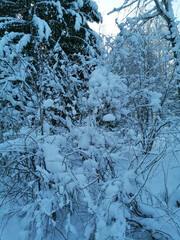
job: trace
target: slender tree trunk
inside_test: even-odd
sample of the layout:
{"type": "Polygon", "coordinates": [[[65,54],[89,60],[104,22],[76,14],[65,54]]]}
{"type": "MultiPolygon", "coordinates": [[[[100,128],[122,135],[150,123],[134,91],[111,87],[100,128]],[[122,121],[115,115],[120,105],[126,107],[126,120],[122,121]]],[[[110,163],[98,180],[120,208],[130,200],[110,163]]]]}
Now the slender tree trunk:
{"type": "Polygon", "coordinates": [[[173,10],[172,5],[172,1],[168,0],[163,0],[163,3],[160,3],[164,5],[165,6],[161,6],[158,0],[154,0],[155,4],[156,4],[157,10],[160,16],[166,21],[170,35],[169,41],[171,42],[174,58],[176,62],[175,80],[177,81],[178,97],[180,100],[180,55],[180,49],[178,49],[178,44],[180,40],[179,33],[175,19],[173,10]]]}

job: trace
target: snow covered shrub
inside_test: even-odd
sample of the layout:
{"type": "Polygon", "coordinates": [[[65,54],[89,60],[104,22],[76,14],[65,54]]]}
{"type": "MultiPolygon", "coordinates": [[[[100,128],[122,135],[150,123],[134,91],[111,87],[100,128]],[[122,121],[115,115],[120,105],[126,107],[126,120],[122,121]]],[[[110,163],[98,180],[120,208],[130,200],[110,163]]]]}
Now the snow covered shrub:
{"type": "Polygon", "coordinates": [[[167,126],[156,139],[151,153],[145,156],[137,157],[131,164],[131,170],[125,174],[126,176],[126,184],[129,184],[124,189],[127,193],[131,192],[131,194],[127,194],[124,202],[129,210],[129,216],[127,217],[127,221],[130,225],[129,237],[133,239],[138,239],[143,234],[145,234],[144,238],[151,239],[163,239],[167,240],[172,239],[179,239],[179,231],[180,227],[179,214],[179,209],[178,200],[180,196],[179,187],[179,181],[178,164],[177,160],[179,157],[179,128],[173,126],[170,130],[167,126]]]}
{"type": "Polygon", "coordinates": [[[122,196],[123,196],[122,192],[122,188],[123,188],[121,180],[117,178],[118,179],[110,180],[112,181],[107,181],[103,186],[101,190],[101,195],[98,201],[99,204],[98,207],[96,215],[96,228],[95,239],[125,239],[127,225],[125,217],[125,211],[122,196]]]}
{"type": "Polygon", "coordinates": [[[169,45],[163,38],[159,44],[158,40],[157,31],[162,31],[164,30],[160,21],[156,21],[149,24],[145,24],[142,26],[136,25],[136,18],[127,18],[125,22],[118,25],[120,32],[111,44],[111,48],[107,58],[112,72],[117,75],[121,76],[123,83],[126,87],[126,99],[124,108],[127,109],[127,114],[124,122],[124,126],[129,129],[130,128],[135,132],[135,136],[140,137],[138,141],[145,154],[151,151],[154,141],[161,129],[169,123],[168,117],[171,115],[173,104],[169,101],[172,97],[173,85],[171,84],[173,75],[172,74],[174,70],[174,65],[170,59],[172,58],[172,52],[169,52],[169,45]]]}
{"type": "Polygon", "coordinates": [[[87,21],[101,22],[101,16],[98,12],[96,3],[89,1],[2,1],[0,5],[0,83],[1,87],[0,118],[1,166],[1,207],[9,208],[5,215],[11,216],[20,214],[24,218],[23,227],[27,231],[22,234],[22,239],[35,239],[56,238],[57,232],[61,237],[66,236],[75,239],[77,234],[75,229],[84,226],[78,216],[87,216],[87,205],[82,190],[81,181],[86,179],[82,166],[84,155],[75,149],[80,145],[75,145],[75,137],[71,137],[72,122],[77,122],[84,116],[79,116],[81,107],[78,103],[79,99],[86,94],[88,78],[96,61],[94,61],[100,52],[100,40],[96,33],[90,29],[87,21]],[[82,175],[82,179],[78,180],[77,176],[82,175]],[[78,214],[74,213],[78,208],[78,214]]]}
{"type": "Polygon", "coordinates": [[[127,89],[121,77],[109,71],[108,70],[105,66],[100,66],[95,69],[95,70],[92,75],[89,82],[89,95],[87,104],[88,104],[89,111],[92,111],[96,119],[97,123],[99,123],[99,125],[105,125],[111,127],[117,127],[124,115],[125,114],[127,113],[125,108],[123,107],[126,105],[127,101],[126,95],[127,91],[127,89]]]}
{"type": "Polygon", "coordinates": [[[101,234],[104,238],[117,237],[120,232],[123,237],[125,229],[125,220],[123,217],[123,211],[121,207],[121,190],[120,181],[112,181],[116,176],[113,165],[119,156],[115,153],[112,157],[110,153],[116,144],[109,141],[111,137],[109,134],[97,129],[90,120],[86,119],[83,126],[71,126],[70,132],[66,129],[61,128],[61,133],[50,136],[46,135],[46,128],[44,131],[44,136],[40,137],[32,132],[28,132],[20,139],[14,140],[2,145],[6,147],[9,155],[11,151],[12,161],[15,157],[17,160],[8,165],[4,160],[8,157],[7,152],[2,154],[2,159],[4,163],[2,167],[2,179],[1,183],[2,187],[1,198],[3,199],[3,194],[8,191],[4,198],[2,205],[8,202],[14,205],[11,210],[14,215],[18,211],[23,218],[21,235],[22,239],[40,239],[45,238],[53,239],[57,238],[82,239],[90,239],[93,235],[96,240],[101,234]],[[12,199],[17,192],[17,201],[15,205],[12,199]],[[122,229],[117,232],[118,226],[122,226],[122,229]],[[26,138],[26,147],[23,145],[26,138]],[[18,144],[22,146],[20,150],[18,144]],[[100,216],[104,216],[102,220],[100,216]],[[106,234],[104,232],[109,229],[106,234]],[[102,235],[103,231],[105,235],[102,235]],[[11,145],[12,141],[13,147],[11,145]]]}
{"type": "Polygon", "coordinates": [[[174,88],[170,86],[173,81],[174,61],[172,61],[173,51],[163,39],[157,42],[157,32],[163,29],[157,24],[158,28],[139,24],[139,18],[128,19],[119,25],[121,32],[112,43],[111,49],[103,60],[98,58],[101,51],[99,37],[90,29],[87,21],[100,21],[101,17],[97,10],[97,5],[92,1],[12,1],[0,2],[0,87],[0,212],[3,216],[0,226],[1,237],[12,227],[11,219],[20,219],[20,230],[16,230],[15,237],[24,240],[56,239],[85,240],[145,239],[179,240],[180,234],[179,210],[180,202],[179,179],[179,132],[178,123],[170,129],[168,123],[175,121],[170,118],[171,107],[170,100],[174,88]]]}
{"type": "Polygon", "coordinates": [[[82,235],[81,231],[78,236],[78,228],[83,226],[82,221],[88,218],[86,194],[82,192],[84,187],[88,182],[84,173],[82,157],[87,155],[82,151],[74,148],[75,143],[71,142],[71,137],[65,129],[61,129],[64,133],[57,135],[53,135],[40,138],[33,133],[28,132],[20,139],[13,140],[13,148],[10,141],[0,146],[6,148],[6,152],[2,154],[2,158],[1,175],[2,179],[1,184],[1,207],[8,203],[11,208],[11,213],[7,210],[5,214],[14,214],[19,212],[23,219],[23,230],[21,234],[22,239],[48,239],[52,239],[56,238],[58,234],[76,239],[82,235]],[[27,145],[24,146],[24,137],[27,145]],[[16,205],[14,202],[14,197],[16,200],[16,205]],[[19,143],[22,147],[19,148],[19,143]],[[9,153],[12,159],[9,158],[9,153]],[[5,160],[8,158],[8,162],[5,160]]]}

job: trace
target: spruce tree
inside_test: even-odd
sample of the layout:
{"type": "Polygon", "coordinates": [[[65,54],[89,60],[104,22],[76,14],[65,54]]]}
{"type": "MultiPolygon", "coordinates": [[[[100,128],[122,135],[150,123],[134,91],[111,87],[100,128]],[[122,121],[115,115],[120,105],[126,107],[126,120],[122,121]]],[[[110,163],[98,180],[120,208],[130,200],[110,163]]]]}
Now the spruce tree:
{"type": "MultiPolygon", "coordinates": [[[[80,113],[76,99],[81,96],[81,91],[87,91],[86,83],[89,75],[94,64],[90,58],[97,56],[99,49],[99,40],[95,33],[90,28],[87,21],[94,21],[99,22],[101,17],[97,10],[97,5],[91,1],[2,1],[0,4],[0,12],[1,58],[0,62],[1,66],[1,73],[2,85],[5,81],[9,84],[13,82],[13,87],[19,88],[19,83],[23,81],[23,87],[26,87],[34,93],[28,93],[22,89],[25,106],[29,97],[31,107],[33,105],[37,108],[41,108],[44,100],[51,98],[56,101],[56,104],[60,110],[55,109],[53,114],[65,118],[69,115],[73,116],[70,112],[74,111],[79,115],[80,113]],[[75,77],[78,81],[73,81],[75,77]]],[[[4,108],[10,100],[2,100],[4,108]]],[[[21,98],[19,93],[18,96],[13,96],[13,100],[21,98]]],[[[52,118],[53,125],[57,125],[57,120],[52,118]]],[[[42,122],[42,109],[40,111],[40,122],[42,122]]],[[[34,116],[33,122],[36,120],[34,116]]],[[[21,109],[21,112],[25,111],[21,109]]]]}

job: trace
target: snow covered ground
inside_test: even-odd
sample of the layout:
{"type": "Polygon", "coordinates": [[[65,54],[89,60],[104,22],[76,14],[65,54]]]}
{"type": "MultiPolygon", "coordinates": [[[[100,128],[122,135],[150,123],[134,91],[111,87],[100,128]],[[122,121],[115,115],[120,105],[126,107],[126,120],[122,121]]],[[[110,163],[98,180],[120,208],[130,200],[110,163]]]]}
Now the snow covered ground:
{"type": "MultiPolygon", "coordinates": [[[[116,169],[116,179],[111,182],[107,182],[103,188],[107,197],[102,201],[102,205],[100,205],[97,212],[99,220],[98,225],[99,231],[95,239],[106,239],[110,231],[120,240],[122,236],[118,229],[125,230],[126,219],[131,218],[126,208],[126,204],[130,204],[135,198],[138,205],[139,216],[137,215],[132,218],[134,222],[141,224],[144,228],[144,234],[138,229],[132,227],[129,231],[129,237],[132,239],[140,239],[139,236],[144,236],[144,239],[152,239],[149,231],[154,231],[153,235],[155,239],[167,239],[180,240],[180,234],[180,176],[179,172],[180,168],[180,133],[179,128],[175,127],[170,132],[167,127],[162,133],[156,141],[152,152],[147,156],[143,156],[139,157],[140,162],[135,164],[136,161],[132,162],[135,165],[129,170],[127,169],[128,165],[127,157],[133,161],[133,152],[128,152],[129,147],[125,145],[121,145],[121,152],[123,149],[123,154],[117,151],[110,156],[117,162],[116,169]],[[118,221],[107,228],[105,223],[107,219],[103,214],[108,205],[110,215],[111,213],[118,221]],[[124,203],[111,201],[121,192],[121,199],[124,203]],[[162,238],[162,234],[167,237],[162,238]],[[119,157],[120,162],[116,161],[119,157]]],[[[21,218],[15,215],[10,218],[2,218],[3,208],[1,211],[1,223],[0,228],[1,236],[0,240],[22,240],[26,239],[24,229],[26,218],[21,218]]],[[[58,158],[57,142],[66,145],[66,139],[58,135],[54,145],[49,145],[52,141],[53,137],[48,137],[45,144],[43,146],[48,162],[53,158],[58,158]]],[[[89,149],[89,137],[83,128],[84,140],[79,142],[85,154],[90,154],[89,149]]],[[[89,183],[85,183],[82,175],[77,173],[76,178],[81,182],[81,186],[84,187],[89,183]]],[[[83,165],[84,169],[91,169],[93,161],[86,160],[83,165]]],[[[53,162],[48,167],[52,171],[57,174],[58,165],[53,162]]],[[[44,210],[48,215],[48,205],[46,204],[44,210]]],[[[103,144],[103,140],[99,136],[99,144],[103,144]]],[[[74,134],[78,134],[83,137],[82,133],[74,132],[74,134]]],[[[5,210],[12,210],[7,205],[5,210]]],[[[113,117],[108,116],[108,120],[113,117]]],[[[77,239],[80,239],[77,234],[77,239]]]]}

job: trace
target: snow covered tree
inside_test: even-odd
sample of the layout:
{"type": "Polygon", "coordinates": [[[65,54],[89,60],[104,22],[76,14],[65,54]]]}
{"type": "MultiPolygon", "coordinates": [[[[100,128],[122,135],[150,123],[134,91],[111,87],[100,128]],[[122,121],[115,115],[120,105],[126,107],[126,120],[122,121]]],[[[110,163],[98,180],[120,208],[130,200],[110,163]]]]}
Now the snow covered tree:
{"type": "Polygon", "coordinates": [[[0,148],[0,212],[3,216],[0,226],[1,237],[11,224],[11,218],[21,223],[21,230],[15,232],[21,240],[58,239],[80,240],[139,239],[140,237],[147,239],[180,240],[179,188],[179,137],[178,126],[171,125],[171,131],[166,127],[171,120],[170,115],[173,107],[170,100],[174,97],[174,91],[178,74],[177,67],[178,63],[174,59],[175,50],[172,45],[170,29],[166,26],[155,5],[152,11],[144,6],[142,10],[143,3],[155,3],[155,0],[145,1],[125,1],[124,7],[138,2],[140,11],[137,16],[127,18],[125,22],[118,24],[120,32],[115,40],[110,42],[110,49],[101,57],[101,42],[97,34],[90,29],[88,22],[99,22],[101,18],[95,3],[90,0],[77,0],[19,1],[1,0],[0,5],[0,148]]]}
{"type": "Polygon", "coordinates": [[[170,100],[171,94],[174,88],[172,84],[174,65],[172,62],[173,54],[169,51],[170,47],[164,39],[158,40],[157,41],[159,33],[163,30],[161,24],[154,26],[154,21],[150,24],[146,24],[142,27],[135,26],[133,20],[130,18],[124,23],[119,24],[120,32],[115,40],[111,44],[111,50],[108,56],[110,66],[113,72],[123,77],[122,80],[127,88],[126,99],[124,102],[124,109],[127,110],[125,114],[121,113],[121,126],[128,128],[133,124],[133,131],[135,131],[137,135],[141,136],[141,140],[139,140],[143,148],[144,153],[146,154],[151,150],[153,143],[161,128],[165,126],[169,122],[168,117],[172,115],[172,109],[173,107],[169,100],[170,100]]]}
{"type": "Polygon", "coordinates": [[[149,0],[151,1],[145,0],[127,0],[118,8],[114,8],[109,14],[113,12],[120,11],[123,9],[127,9],[131,7],[133,7],[137,10],[136,12],[136,16],[132,18],[137,25],[142,25],[148,21],[157,17],[158,16],[162,18],[166,24],[168,30],[165,30],[160,36],[166,39],[170,42],[172,47],[172,51],[174,55],[174,60],[176,65],[176,69],[174,73],[174,80],[172,84],[175,84],[177,87],[177,101],[179,98],[180,90],[179,85],[180,79],[179,74],[180,76],[180,53],[179,55],[180,50],[179,41],[180,43],[180,38],[178,28],[178,24],[176,20],[174,15],[172,3],[174,1],[170,0],[161,0],[163,1],[155,0],[149,0]]]}
{"type": "Polygon", "coordinates": [[[176,146],[170,146],[169,141],[169,137],[173,131],[173,123],[178,124],[177,118],[172,117],[172,111],[179,111],[177,84],[179,80],[179,34],[171,6],[171,1],[126,1],[121,7],[112,11],[118,11],[130,7],[136,7],[136,11],[122,23],[119,23],[120,32],[117,38],[111,46],[112,48],[109,59],[114,73],[118,73],[121,77],[122,81],[127,87],[128,104],[126,106],[127,111],[125,117],[125,121],[120,124],[125,125],[126,135],[129,136],[132,149],[129,166],[127,171],[124,176],[124,197],[123,201],[127,208],[129,213],[126,219],[130,226],[129,229],[130,239],[138,239],[144,234],[143,239],[179,239],[179,235],[180,223],[178,219],[179,215],[179,191],[172,190],[174,184],[178,190],[179,181],[170,184],[171,169],[177,165],[173,160],[168,158],[171,151],[175,155],[176,146]],[[164,180],[158,188],[156,185],[161,178],[164,180]],[[152,209],[159,209],[157,215],[152,209]],[[142,150],[138,148],[140,142],[142,146],[142,150]],[[169,217],[171,213],[175,213],[172,218],[169,217]],[[177,104],[174,109],[174,104],[177,104]]]}
{"type": "MultiPolygon", "coordinates": [[[[96,56],[99,48],[99,41],[97,35],[89,27],[87,21],[100,21],[101,17],[97,12],[97,6],[94,2],[88,1],[35,1],[1,1],[0,6],[1,17],[2,55],[1,63],[8,62],[8,57],[5,49],[11,49],[13,65],[20,62],[16,59],[20,59],[26,73],[21,73],[26,81],[33,90],[38,100],[39,104],[42,103],[44,97],[48,98],[48,91],[44,92],[47,86],[50,88],[58,85],[59,91],[57,98],[61,98],[65,106],[69,110],[71,108],[77,108],[76,100],[72,97],[80,90],[85,89],[86,82],[88,77],[94,64],[91,60],[92,56],[96,56]],[[45,76],[54,75],[51,80],[44,89],[42,94],[39,93],[43,83],[41,78],[45,76]],[[77,82],[73,82],[73,77],[77,78],[77,82]]],[[[66,117],[67,112],[64,108],[63,112],[59,113],[62,117],[66,117]]],[[[2,73],[3,76],[7,73],[2,73]]],[[[62,102],[58,104],[62,105],[62,102]]]]}
{"type": "Polygon", "coordinates": [[[9,217],[19,211],[24,215],[26,220],[24,228],[26,232],[22,233],[22,239],[35,239],[52,238],[58,234],[62,237],[66,235],[77,236],[75,227],[81,226],[84,230],[83,220],[78,226],[71,224],[71,216],[75,209],[88,215],[87,202],[83,200],[83,188],[74,171],[84,174],[82,166],[85,154],[79,147],[78,142],[81,136],[77,136],[73,131],[72,121],[77,122],[81,119],[81,106],[82,98],[86,93],[89,76],[96,63],[95,59],[99,56],[101,43],[96,33],[90,29],[87,21],[100,21],[101,17],[98,12],[97,5],[92,1],[78,1],[0,1],[0,82],[1,86],[0,95],[0,116],[2,116],[0,125],[1,159],[1,208],[9,201],[13,207],[11,211],[6,212],[9,217]],[[78,208],[80,200],[83,208],[78,208]],[[13,148],[10,147],[13,140],[13,148]],[[2,150],[6,148],[6,153],[2,150]]]}

